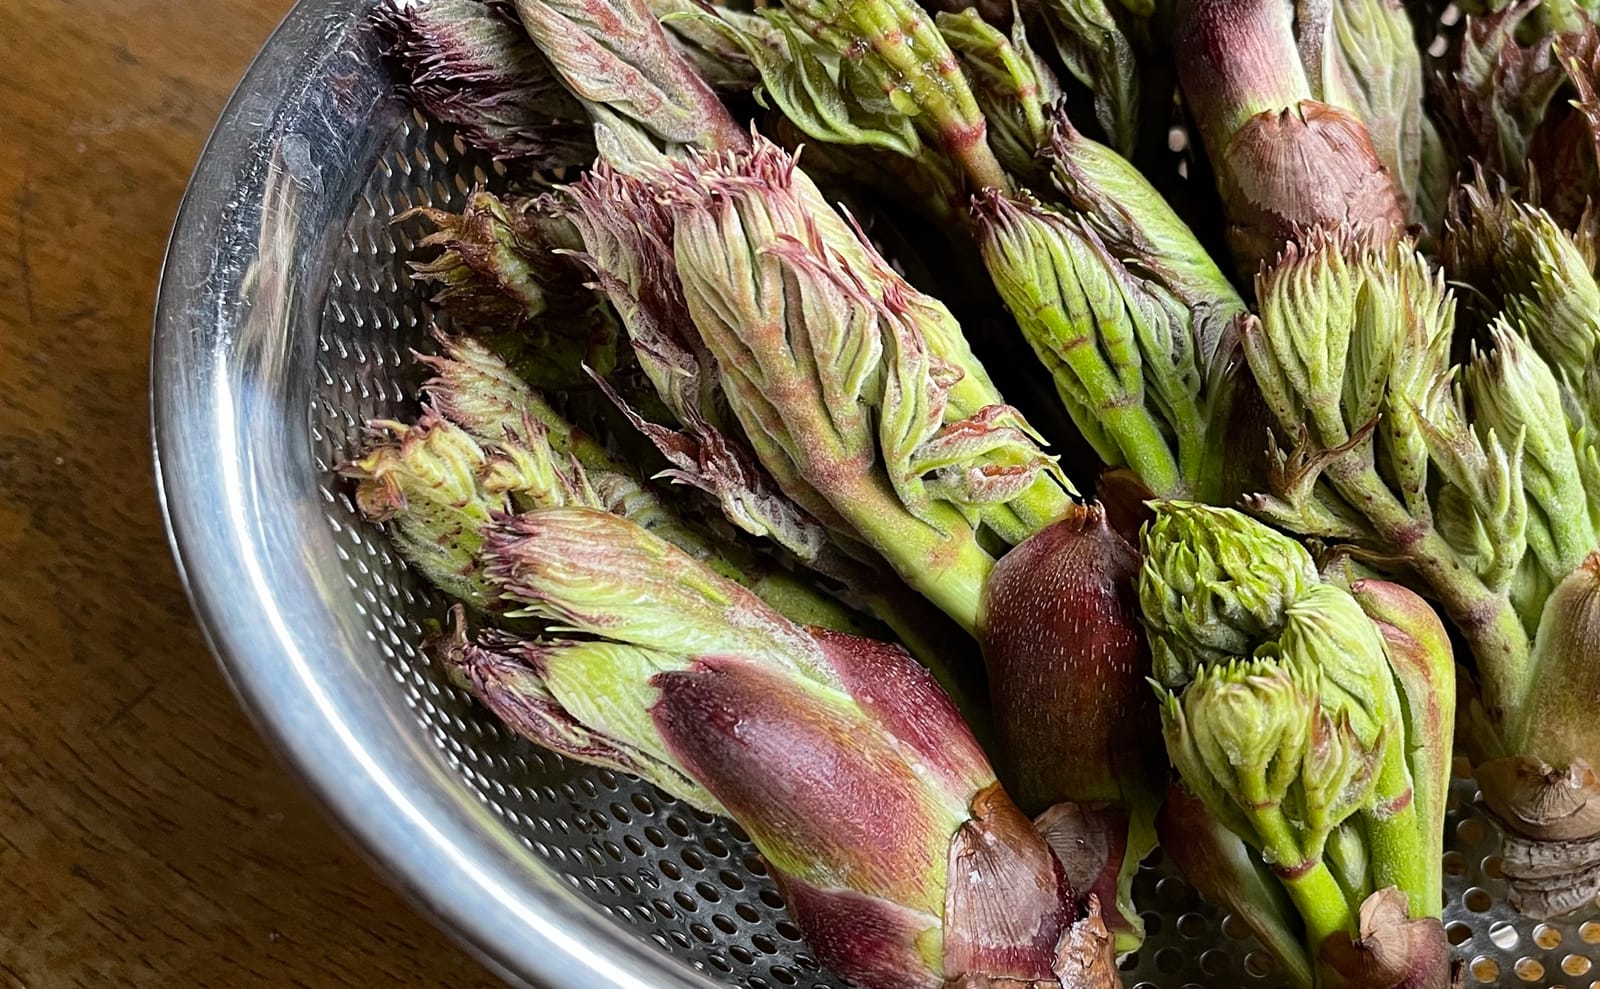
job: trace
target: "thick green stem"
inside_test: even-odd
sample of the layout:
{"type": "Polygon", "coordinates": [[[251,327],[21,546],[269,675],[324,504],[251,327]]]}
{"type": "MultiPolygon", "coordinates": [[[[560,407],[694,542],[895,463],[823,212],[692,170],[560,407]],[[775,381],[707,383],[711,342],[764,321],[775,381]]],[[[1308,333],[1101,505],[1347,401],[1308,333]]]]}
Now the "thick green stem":
{"type": "Polygon", "coordinates": [[[986,122],[958,62],[930,18],[920,7],[902,0],[857,0],[846,8],[860,35],[895,75],[896,85],[904,89],[937,131],[941,147],[966,172],[975,192],[989,187],[1009,194],[1012,183],[987,142],[986,122]]]}
{"type": "Polygon", "coordinates": [[[1029,314],[1050,337],[1027,334],[1036,355],[1050,370],[1064,405],[1078,414],[1095,417],[1094,423],[1077,422],[1080,430],[1091,436],[1098,432],[1116,450],[1097,450],[1107,460],[1119,457],[1156,496],[1169,499],[1187,497],[1187,488],[1169,439],[1139,394],[1123,386],[1110,359],[1098,353],[1091,331],[1074,326],[1073,314],[1056,305],[1029,314]]]}
{"type": "Polygon", "coordinates": [[[1355,913],[1347,902],[1343,888],[1328,866],[1320,859],[1304,859],[1296,828],[1290,824],[1280,805],[1274,803],[1252,808],[1247,813],[1262,842],[1262,850],[1287,890],[1306,927],[1308,957],[1317,959],[1323,940],[1340,930],[1355,934],[1355,913]]]}
{"type": "Polygon", "coordinates": [[[1304,871],[1295,870],[1293,875],[1278,869],[1278,875],[1305,924],[1308,954],[1313,960],[1319,956],[1322,944],[1335,933],[1344,932],[1356,935],[1354,915],[1347,905],[1343,889],[1328,867],[1319,860],[1302,867],[1304,871]]]}
{"type": "Polygon", "coordinates": [[[1142,405],[1124,405],[1102,409],[1102,425],[1108,433],[1115,437],[1128,466],[1143,483],[1158,497],[1169,499],[1186,497],[1187,487],[1167,437],[1160,429],[1150,411],[1142,405]]]}
{"type": "Polygon", "coordinates": [[[1410,916],[1416,918],[1436,916],[1442,905],[1441,870],[1429,866],[1435,857],[1422,839],[1417,807],[1413,795],[1403,747],[1396,738],[1388,746],[1374,800],[1380,809],[1364,812],[1371,859],[1371,870],[1374,888],[1379,890],[1392,886],[1406,894],[1410,916]]]}
{"type": "Polygon", "coordinates": [[[959,163],[975,190],[991,188],[1006,193],[1011,192],[1012,186],[1009,178],[987,142],[985,125],[977,130],[975,138],[964,132],[958,132],[952,137],[948,132],[945,139],[947,150],[959,163]]]}
{"type": "Polygon", "coordinates": [[[1292,5],[1276,0],[1189,0],[1179,3],[1175,46],[1180,82],[1213,161],[1222,156],[1231,137],[1252,117],[1263,112],[1286,110],[1313,96],[1296,46],[1291,17],[1292,5]]]}
{"type": "Polygon", "coordinates": [[[1261,944],[1276,958],[1284,983],[1294,989],[1313,989],[1313,967],[1305,949],[1301,924],[1295,920],[1295,908],[1280,881],[1246,842],[1216,819],[1201,800],[1174,783],[1169,785],[1166,803],[1156,825],[1163,856],[1170,860],[1208,901],[1222,907],[1246,924],[1261,944]]]}
{"type": "Polygon", "coordinates": [[[953,509],[942,510],[949,516],[942,527],[911,516],[884,477],[868,475],[831,484],[822,492],[907,584],[922,594],[971,634],[976,631],[981,590],[995,562],[977,542],[973,531],[953,509]]]}

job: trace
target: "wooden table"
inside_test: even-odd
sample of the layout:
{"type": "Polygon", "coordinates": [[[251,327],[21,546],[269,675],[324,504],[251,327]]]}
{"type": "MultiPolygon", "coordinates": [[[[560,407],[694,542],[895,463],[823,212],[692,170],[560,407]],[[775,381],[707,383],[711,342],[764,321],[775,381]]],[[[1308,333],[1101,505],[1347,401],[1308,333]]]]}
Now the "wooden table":
{"type": "Polygon", "coordinates": [[[240,711],[198,633],[171,561],[154,496],[149,449],[147,366],[154,290],[168,228],[198,150],[236,80],[291,0],[0,0],[0,342],[0,988],[158,987],[486,987],[499,984],[413,911],[337,836],[268,752],[240,711]]]}

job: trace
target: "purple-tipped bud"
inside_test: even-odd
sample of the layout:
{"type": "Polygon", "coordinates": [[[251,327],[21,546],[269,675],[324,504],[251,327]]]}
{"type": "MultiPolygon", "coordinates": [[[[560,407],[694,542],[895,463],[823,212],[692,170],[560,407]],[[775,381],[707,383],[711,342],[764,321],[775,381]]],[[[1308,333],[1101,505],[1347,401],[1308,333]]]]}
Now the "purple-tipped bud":
{"type": "Polygon", "coordinates": [[[904,746],[935,771],[932,778],[951,793],[965,797],[993,782],[994,774],[983,751],[963,722],[962,716],[926,668],[907,660],[906,651],[898,646],[858,636],[814,629],[810,630],[826,656],[827,662],[846,692],[904,746]]]}
{"type": "Polygon", "coordinates": [[[716,367],[727,400],[760,458],[788,495],[822,521],[844,528],[879,552],[907,582],[968,628],[975,621],[978,595],[992,560],[979,541],[978,525],[988,525],[1000,539],[1022,539],[1025,520],[1056,518],[1067,503],[1057,472],[1020,415],[1001,403],[943,305],[915,291],[831,209],[790,157],[761,138],[751,152],[677,163],[663,175],[661,196],[673,213],[673,256],[689,314],[716,367]]]}
{"type": "Polygon", "coordinates": [[[475,641],[469,637],[464,610],[459,604],[452,610],[450,631],[432,642],[429,649],[450,675],[511,730],[573,759],[626,772],[644,778],[711,813],[724,813],[713,798],[672,764],[650,750],[660,748],[653,739],[629,738],[626,732],[588,724],[566,707],[562,697],[549,684],[551,667],[568,660],[574,652],[602,649],[628,649],[604,643],[544,643],[492,631],[485,632],[475,641]]]}
{"type": "Polygon", "coordinates": [[[1006,986],[1047,980],[1065,986],[1110,989],[1116,984],[1109,940],[1093,911],[1079,924],[1071,888],[1046,843],[1002,792],[970,731],[929,674],[899,647],[795,626],[744,591],[627,521],[588,510],[546,510],[497,525],[488,552],[493,581],[538,615],[591,638],[533,642],[489,634],[478,651],[457,640],[445,657],[483,700],[519,730],[575,758],[630,769],[697,804],[726,812],[743,826],[789,893],[794,914],[822,962],[868,989],[1006,986]]]}
{"type": "MultiPolygon", "coordinates": [[[[1570,225],[1583,210],[1585,197],[1592,189],[1593,161],[1583,161],[1594,152],[1571,138],[1583,136],[1562,125],[1578,115],[1564,104],[1569,93],[1563,83],[1570,80],[1577,92],[1580,112],[1586,99],[1582,67],[1569,60],[1569,45],[1585,46],[1584,33],[1554,23],[1563,13],[1587,23],[1586,4],[1547,2],[1485,5],[1491,8],[1464,19],[1463,27],[1440,61],[1432,106],[1454,158],[1527,190],[1537,189],[1545,207],[1575,207],[1559,209],[1562,220],[1570,225]],[[1554,182],[1581,162],[1583,181],[1565,187],[1554,182]]],[[[1584,23],[1592,39],[1594,26],[1584,23]]]]}
{"type": "Polygon", "coordinates": [[[459,128],[465,141],[502,159],[513,159],[537,169],[558,168],[585,163],[596,153],[581,105],[561,86],[550,66],[505,5],[474,0],[433,0],[424,4],[387,0],[373,9],[372,24],[382,41],[384,54],[396,76],[397,85],[411,101],[434,117],[459,128]]]}
{"type": "Polygon", "coordinates": [[[716,794],[779,871],[821,887],[845,887],[937,916],[943,911],[946,850],[968,807],[929,787],[899,752],[894,737],[867,719],[843,695],[799,689],[793,680],[743,661],[705,658],[692,670],[658,675],[655,681],[661,698],[651,710],[658,730],[675,760],[716,794]]]}
{"type": "MultiPolygon", "coordinates": [[[[978,788],[960,787],[907,748],[930,725],[879,720],[832,692],[795,690],[792,682],[738,660],[707,658],[688,671],[657,675],[661,699],[652,709],[657,729],[678,763],[707,787],[751,835],[790,894],[792,907],[822,960],[847,977],[869,986],[937,986],[967,978],[988,986],[993,979],[1041,980],[1053,977],[1058,954],[1075,916],[1068,884],[1048,847],[992,779],[978,788]]],[[[870,664],[899,668],[899,682],[923,681],[911,694],[932,690],[931,681],[900,651],[872,646],[870,664]]],[[[961,749],[972,746],[971,738],[947,704],[940,704],[948,739],[961,749]]],[[[844,637],[835,637],[833,648],[847,647],[844,637]]]]}
{"type": "Polygon", "coordinates": [[[584,285],[580,266],[560,252],[573,234],[565,219],[555,215],[548,198],[502,198],[481,189],[472,193],[461,213],[424,207],[401,214],[400,222],[419,217],[434,228],[419,240],[419,248],[439,248],[430,259],[412,262],[413,277],[434,287],[433,300],[445,308],[458,328],[478,335],[506,359],[515,363],[521,376],[540,387],[565,389],[582,379],[580,368],[585,365],[608,371],[615,363],[616,327],[612,316],[600,307],[598,297],[584,285]]]}
{"type": "Polygon", "coordinates": [[[1108,923],[1126,949],[1139,943],[1142,927],[1132,906],[1129,885],[1137,865],[1152,845],[1151,820],[1158,804],[1165,763],[1155,699],[1147,684],[1152,668],[1139,622],[1135,581],[1140,565],[1136,550],[1109,526],[1104,508],[1093,504],[1073,507],[1068,516],[1035,534],[1000,560],[985,586],[979,628],[990,679],[990,695],[1008,782],[1025,811],[1045,813],[1040,826],[1068,839],[1055,844],[1076,847],[1068,871],[1075,885],[1098,896],[1108,912],[1108,923]]]}

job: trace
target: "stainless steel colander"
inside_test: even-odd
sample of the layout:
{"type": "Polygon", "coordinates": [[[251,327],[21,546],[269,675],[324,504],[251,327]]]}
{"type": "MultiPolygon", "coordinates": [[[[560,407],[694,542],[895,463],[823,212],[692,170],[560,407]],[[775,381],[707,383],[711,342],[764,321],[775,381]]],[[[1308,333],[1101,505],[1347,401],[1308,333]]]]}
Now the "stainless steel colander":
{"type": "MultiPolygon", "coordinates": [[[[303,0],[268,43],[229,104],[195,172],[174,230],[159,297],[152,366],[157,468],[175,550],[202,623],[231,680],[256,721],[364,851],[443,926],[512,984],[554,989],[829,988],[842,983],[810,958],[760,860],[739,830],[627,777],[570,763],[511,736],[444,679],[419,649],[424,620],[442,615],[442,602],[391,551],[381,530],[362,522],[332,468],[355,452],[366,419],[412,415],[419,370],[409,358],[434,314],[404,268],[418,230],[394,218],[415,205],[460,206],[472,185],[502,182],[495,166],[392,99],[363,20],[374,0],[303,0]]],[[[1600,911],[1552,926],[1519,919],[1505,907],[1494,830],[1474,811],[1472,783],[1458,780],[1448,829],[1446,927],[1471,984],[1600,988],[1600,911]]],[[[1203,905],[1180,879],[1157,864],[1142,872],[1136,890],[1150,938],[1123,966],[1126,984],[1144,989],[1276,987],[1271,961],[1234,921],[1203,905]]]]}

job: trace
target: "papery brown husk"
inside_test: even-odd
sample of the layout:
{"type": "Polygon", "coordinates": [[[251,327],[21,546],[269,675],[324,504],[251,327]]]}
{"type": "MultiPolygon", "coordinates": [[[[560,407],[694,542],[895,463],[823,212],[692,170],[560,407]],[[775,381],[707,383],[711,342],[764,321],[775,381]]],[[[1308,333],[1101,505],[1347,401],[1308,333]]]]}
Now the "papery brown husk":
{"type": "Polygon", "coordinates": [[[1080,918],[1073,924],[1059,945],[1054,967],[1058,985],[1063,989],[1116,989],[1122,984],[1118,975],[1112,939],[1103,922],[1099,899],[1091,895],[1087,899],[1080,918]]]}
{"type": "Polygon", "coordinates": [[[1600,682],[1595,659],[1600,655],[1600,555],[1598,551],[1567,576],[1546,599],[1536,639],[1521,723],[1510,726],[1505,744],[1513,756],[1488,760],[1475,768],[1484,804],[1501,824],[1506,840],[1502,856],[1514,906],[1528,915],[1551,918],[1589,904],[1600,890],[1600,777],[1586,757],[1595,749],[1595,699],[1600,682]]]}
{"type": "Polygon", "coordinates": [[[1587,763],[1580,759],[1561,770],[1530,756],[1514,756],[1491,760],[1475,767],[1474,774],[1480,786],[1483,804],[1502,830],[1502,869],[1508,882],[1511,904],[1521,913],[1539,919],[1550,919],[1592,904],[1600,889],[1600,781],[1587,763]]]}
{"type": "Polygon", "coordinates": [[[1276,256],[1285,244],[1305,229],[1315,227],[1350,227],[1377,232],[1402,229],[1404,216],[1392,179],[1381,163],[1367,130],[1353,114],[1309,99],[1292,108],[1261,113],[1251,118],[1229,138],[1218,169],[1228,207],[1230,246],[1242,272],[1252,275],[1260,264],[1276,256]]]}
{"type": "MultiPolygon", "coordinates": [[[[1096,899],[1098,903],[1116,904],[1124,861],[1128,854],[1130,811],[1126,805],[1102,803],[1084,804],[1064,802],[1052,806],[1035,818],[1034,824],[1059,861],[1073,889],[1096,899]]],[[[1113,909],[1107,929],[1133,931],[1135,921],[1113,909]]]]}
{"type": "Polygon", "coordinates": [[[1064,869],[1038,832],[1000,787],[994,785],[979,793],[972,802],[972,818],[961,826],[951,841],[944,918],[945,989],[1115,989],[1119,986],[1112,940],[1100,919],[1098,900],[1090,896],[1080,917],[1064,869]]]}
{"type": "Polygon", "coordinates": [[[1371,894],[1360,906],[1357,937],[1353,938],[1342,931],[1325,940],[1320,953],[1321,989],[1450,989],[1457,979],[1442,921],[1436,918],[1409,919],[1406,896],[1393,886],[1371,894]]]}
{"type": "Polygon", "coordinates": [[[1046,844],[1001,788],[993,785],[973,798],[971,818],[958,829],[950,844],[945,903],[944,961],[947,978],[1031,981],[1049,979],[1055,947],[1075,918],[1070,888],[1063,871],[1046,844]]]}

